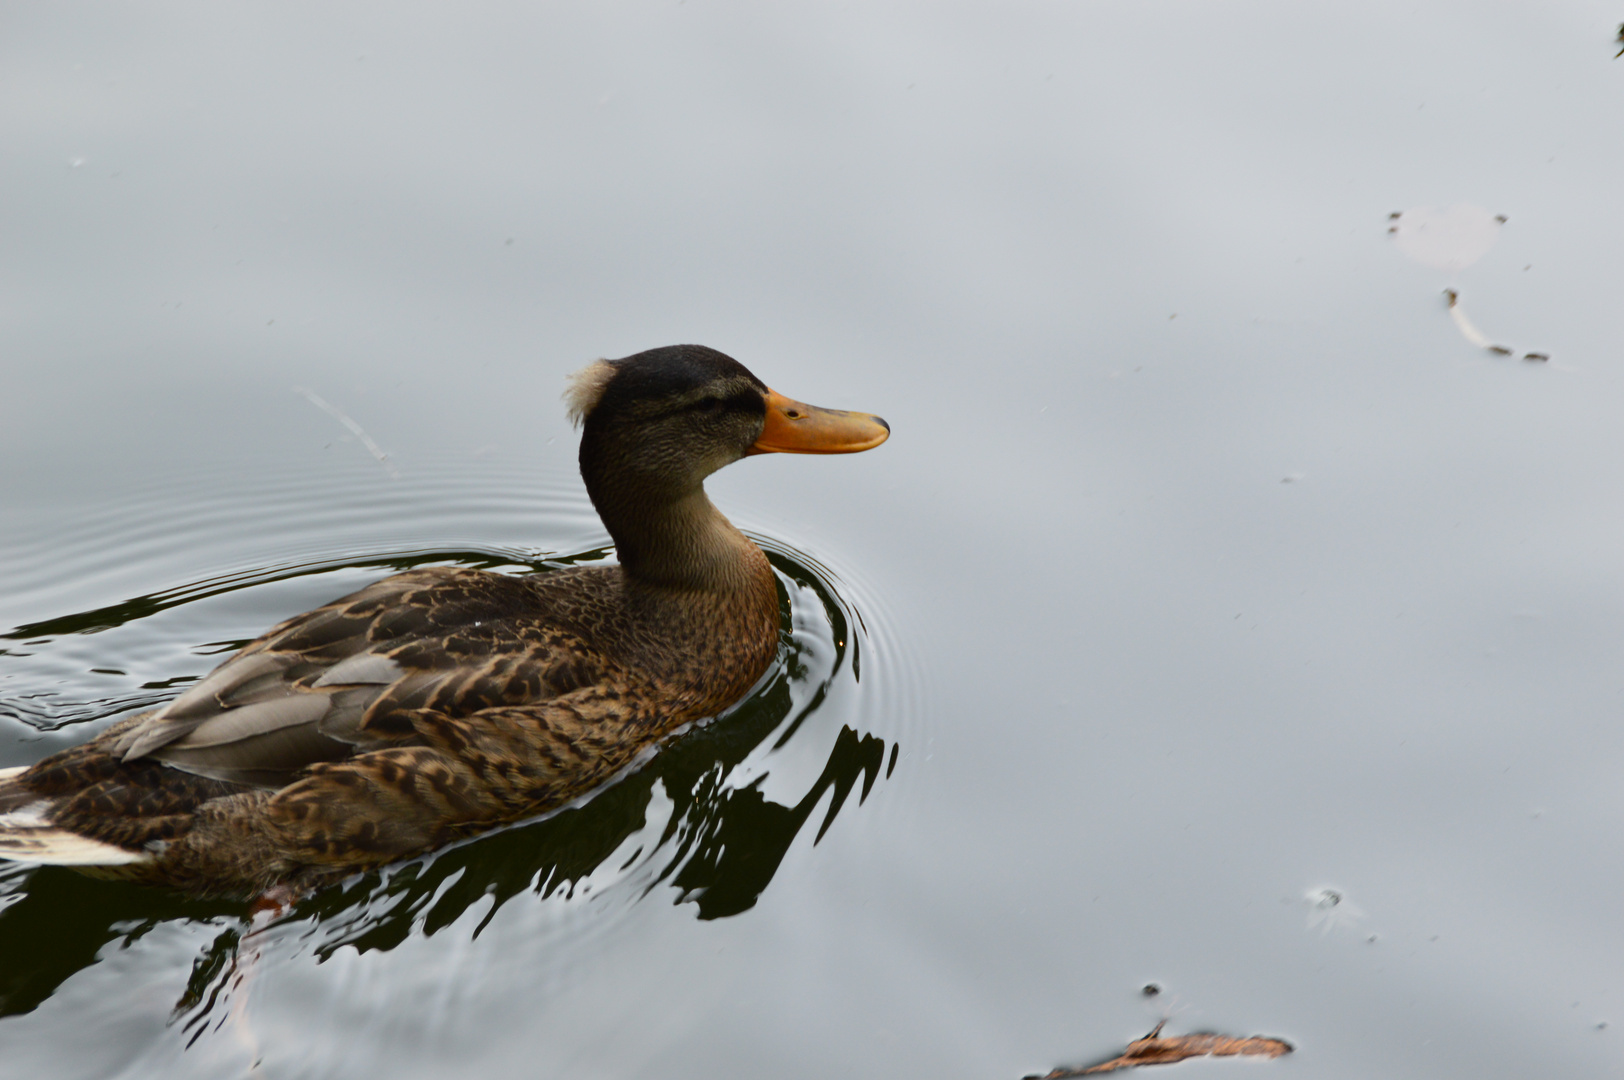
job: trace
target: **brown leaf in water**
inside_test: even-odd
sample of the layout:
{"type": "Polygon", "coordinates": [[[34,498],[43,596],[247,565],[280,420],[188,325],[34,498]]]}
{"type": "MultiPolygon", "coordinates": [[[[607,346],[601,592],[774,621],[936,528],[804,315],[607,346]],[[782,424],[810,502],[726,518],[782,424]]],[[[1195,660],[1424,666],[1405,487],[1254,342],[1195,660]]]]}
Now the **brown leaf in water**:
{"type": "Polygon", "coordinates": [[[1237,1038],[1213,1033],[1195,1033],[1181,1036],[1159,1037],[1164,1021],[1145,1037],[1131,1042],[1124,1053],[1113,1059],[1085,1068],[1058,1068],[1040,1077],[1029,1077],[1024,1080],[1058,1080],[1148,1065],[1168,1064],[1199,1056],[1241,1056],[1278,1057],[1293,1051],[1291,1045],[1283,1040],[1259,1036],[1237,1038]]]}

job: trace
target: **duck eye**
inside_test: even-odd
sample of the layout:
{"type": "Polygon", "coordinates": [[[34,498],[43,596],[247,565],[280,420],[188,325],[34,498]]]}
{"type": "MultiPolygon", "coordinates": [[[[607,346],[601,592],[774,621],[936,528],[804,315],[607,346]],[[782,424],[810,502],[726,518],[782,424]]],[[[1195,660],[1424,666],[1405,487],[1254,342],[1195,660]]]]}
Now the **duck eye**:
{"type": "Polygon", "coordinates": [[[713,397],[706,397],[695,403],[694,408],[699,412],[709,415],[713,415],[719,412],[723,407],[724,403],[721,398],[713,397]]]}

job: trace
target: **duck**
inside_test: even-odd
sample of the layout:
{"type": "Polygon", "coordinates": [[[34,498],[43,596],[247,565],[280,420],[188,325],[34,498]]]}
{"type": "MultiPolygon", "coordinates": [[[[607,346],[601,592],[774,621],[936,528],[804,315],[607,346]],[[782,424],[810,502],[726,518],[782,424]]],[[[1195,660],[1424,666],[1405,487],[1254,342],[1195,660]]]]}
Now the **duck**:
{"type": "Polygon", "coordinates": [[[768,669],[780,645],[777,583],[764,553],[713,505],[703,487],[708,475],[746,457],[775,452],[833,454],[870,450],[888,439],[890,426],[877,416],[811,406],[778,394],[732,357],[703,346],[682,344],[594,362],[570,377],[564,399],[580,433],[579,470],[587,492],[613,542],[616,562],[520,576],[447,566],[416,568],[275,625],[161,708],[116,723],[88,741],[0,775],[0,857],[169,887],[200,896],[295,895],[572,802],[624,773],[681,726],[714,716],[743,697],[768,669]]]}

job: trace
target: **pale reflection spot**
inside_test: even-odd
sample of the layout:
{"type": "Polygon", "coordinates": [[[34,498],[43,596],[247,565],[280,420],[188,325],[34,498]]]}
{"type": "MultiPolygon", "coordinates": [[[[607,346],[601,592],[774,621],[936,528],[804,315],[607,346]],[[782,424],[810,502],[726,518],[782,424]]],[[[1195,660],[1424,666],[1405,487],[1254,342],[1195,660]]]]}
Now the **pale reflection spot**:
{"type": "Polygon", "coordinates": [[[1412,259],[1432,268],[1455,271],[1463,269],[1480,260],[1493,246],[1506,219],[1504,215],[1494,215],[1484,208],[1468,204],[1444,207],[1425,206],[1408,209],[1389,216],[1390,230],[1400,251],[1412,259]]]}

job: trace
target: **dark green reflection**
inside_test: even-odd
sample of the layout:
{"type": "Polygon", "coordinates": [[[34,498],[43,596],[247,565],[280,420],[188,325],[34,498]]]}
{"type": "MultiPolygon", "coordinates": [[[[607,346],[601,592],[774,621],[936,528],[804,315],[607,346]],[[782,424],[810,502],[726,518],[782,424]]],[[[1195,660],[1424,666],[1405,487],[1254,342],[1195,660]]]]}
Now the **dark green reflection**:
{"type": "MultiPolygon", "coordinates": [[[[324,956],[345,945],[361,951],[391,949],[418,931],[432,936],[488,896],[495,900],[475,933],[507,902],[520,895],[568,894],[645,827],[657,783],[673,805],[664,830],[651,847],[620,858],[623,864],[646,863],[640,897],[668,887],[678,903],[694,903],[699,919],[724,918],[750,909],[771,881],[792,843],[825,795],[831,795],[813,842],[821,838],[855,789],[862,803],[886,766],[886,743],[843,725],[820,775],[792,806],[765,797],[759,779],[744,787],[728,787],[728,775],[777,730],[773,751],[794,739],[838,678],[853,679],[860,642],[853,640],[848,609],[811,560],[769,547],[780,581],[782,641],[779,660],[752,694],[725,715],[676,739],[639,770],[576,806],[347,883],[304,900],[291,917],[319,926],[317,953],[324,956]],[[789,633],[796,613],[802,633],[789,633]]],[[[49,867],[0,875],[0,961],[0,1016],[27,1012],[46,1000],[67,977],[88,966],[109,942],[133,942],[167,919],[206,921],[221,928],[212,945],[195,960],[188,986],[177,988],[177,1011],[190,1029],[212,1010],[225,985],[245,926],[242,905],[199,902],[152,889],[89,879],[70,871],[49,867]]],[[[26,628],[35,636],[131,618],[166,600],[151,598],[26,628]]],[[[438,552],[360,563],[399,569],[432,561],[488,566],[492,557],[438,552]]],[[[191,588],[187,600],[300,574],[287,570],[236,584],[191,588]]],[[[334,569],[331,563],[302,573],[334,569]]]]}
{"type": "Polygon", "coordinates": [[[162,922],[176,918],[200,920],[240,916],[243,906],[178,899],[165,891],[93,879],[58,867],[42,867],[35,872],[19,867],[0,881],[0,897],[12,901],[0,916],[0,1016],[29,1012],[48,998],[65,979],[95,962],[98,952],[110,941],[136,942],[162,922]]]}

